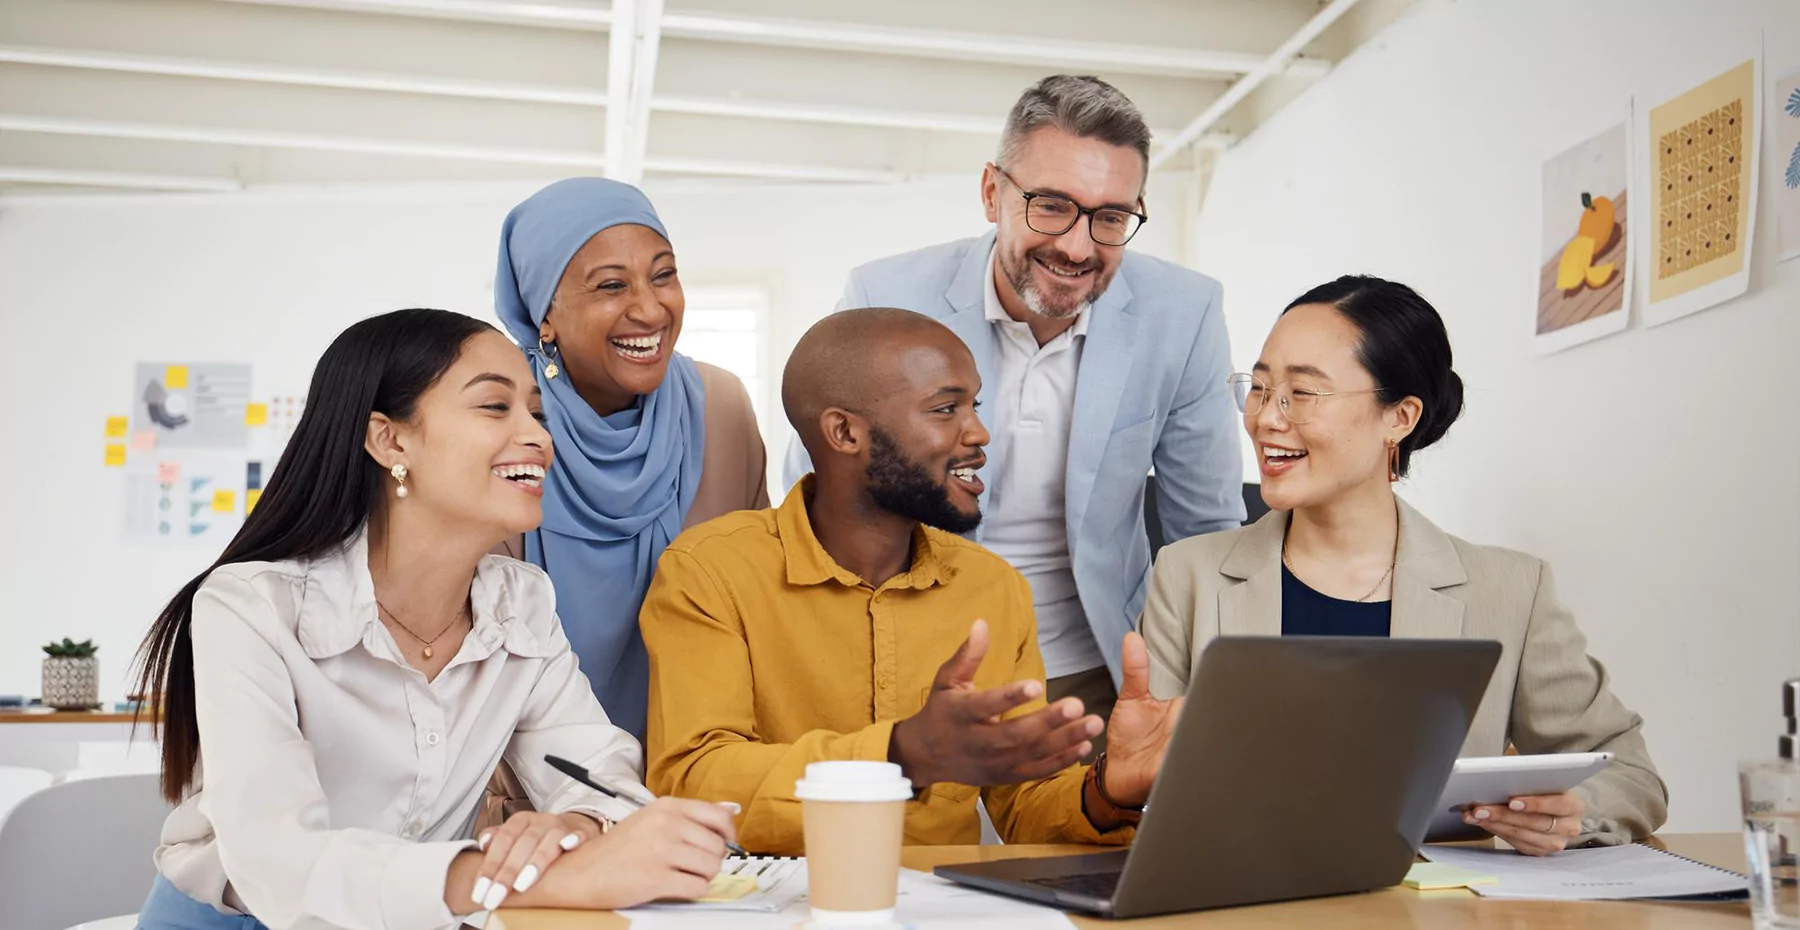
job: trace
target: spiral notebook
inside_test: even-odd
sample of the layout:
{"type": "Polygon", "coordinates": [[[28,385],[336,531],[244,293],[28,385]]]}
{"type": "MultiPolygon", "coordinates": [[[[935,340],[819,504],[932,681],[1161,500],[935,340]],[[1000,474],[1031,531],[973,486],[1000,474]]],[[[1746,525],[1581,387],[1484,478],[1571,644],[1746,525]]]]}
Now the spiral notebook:
{"type": "Polygon", "coordinates": [[[708,896],[697,901],[657,903],[643,906],[647,908],[677,908],[683,910],[710,910],[776,913],[805,896],[808,887],[806,860],[800,857],[754,856],[747,858],[733,856],[725,859],[719,876],[715,877],[708,896]]]}
{"type": "Polygon", "coordinates": [[[1426,859],[1494,877],[1498,882],[1470,888],[1478,895],[1497,898],[1577,901],[1582,900],[1635,899],[1730,900],[1748,896],[1747,877],[1641,844],[1574,849],[1543,857],[1524,856],[1510,850],[1449,846],[1424,846],[1419,853],[1426,859]]]}

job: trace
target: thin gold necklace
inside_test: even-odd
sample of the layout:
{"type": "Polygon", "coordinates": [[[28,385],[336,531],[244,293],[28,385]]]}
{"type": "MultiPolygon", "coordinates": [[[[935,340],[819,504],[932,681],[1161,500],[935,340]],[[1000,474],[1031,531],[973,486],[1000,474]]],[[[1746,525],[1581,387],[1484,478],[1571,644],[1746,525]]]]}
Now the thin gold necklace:
{"type": "Polygon", "coordinates": [[[463,618],[467,610],[466,602],[451,622],[429,639],[422,637],[403,622],[391,609],[387,608],[376,598],[377,607],[405,631],[423,644],[422,657],[430,660],[434,654],[433,644],[452,628],[456,627],[463,618]]]}
{"type": "MultiPolygon", "coordinates": [[[[1355,601],[1359,603],[1366,603],[1374,596],[1393,573],[1397,559],[1397,553],[1395,559],[1391,560],[1388,568],[1384,574],[1364,596],[1355,601]]],[[[1282,550],[1282,560],[1288,571],[1298,578],[1298,574],[1294,569],[1288,555],[1288,541],[1284,535],[1282,550]]]]}

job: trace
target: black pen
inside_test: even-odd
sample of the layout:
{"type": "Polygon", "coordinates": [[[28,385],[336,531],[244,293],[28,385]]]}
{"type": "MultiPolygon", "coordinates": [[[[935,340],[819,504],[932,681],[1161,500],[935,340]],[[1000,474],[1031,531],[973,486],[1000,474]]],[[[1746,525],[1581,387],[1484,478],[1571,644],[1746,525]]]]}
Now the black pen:
{"type": "MultiPolygon", "coordinates": [[[[640,809],[643,805],[637,799],[596,781],[588,770],[575,762],[553,755],[545,755],[544,761],[579,782],[610,797],[640,809]]],[[[748,858],[749,854],[744,848],[735,843],[727,842],[728,850],[735,855],[748,858]]]]}

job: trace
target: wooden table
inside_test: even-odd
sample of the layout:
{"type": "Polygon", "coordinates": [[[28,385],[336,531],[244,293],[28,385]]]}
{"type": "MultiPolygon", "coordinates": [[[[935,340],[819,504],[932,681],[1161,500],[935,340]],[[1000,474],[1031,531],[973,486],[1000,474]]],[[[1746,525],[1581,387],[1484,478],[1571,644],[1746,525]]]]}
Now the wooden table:
{"type": "MultiPolygon", "coordinates": [[[[1396,887],[1368,893],[1189,913],[1129,921],[1109,921],[1075,916],[1074,922],[1083,929],[1128,926],[1157,930],[1180,928],[1330,928],[1346,930],[1400,927],[1435,928],[1529,928],[1533,930],[1709,930],[1715,928],[1746,930],[1750,925],[1748,906],[1743,902],[1704,904],[1623,901],[1609,902],[1550,902],[1483,899],[1466,890],[1424,892],[1396,887]]],[[[627,920],[611,913],[544,910],[499,911],[489,919],[488,930],[624,930],[627,920]]],[[[936,865],[1024,856],[1043,856],[1090,850],[1069,846],[959,846],[951,847],[908,847],[902,856],[905,867],[927,871],[936,865]]],[[[1650,843],[1705,863],[1737,871],[1745,869],[1742,835],[1734,834],[1673,834],[1650,843]]],[[[729,924],[729,914],[721,914],[721,927],[729,924]]]]}

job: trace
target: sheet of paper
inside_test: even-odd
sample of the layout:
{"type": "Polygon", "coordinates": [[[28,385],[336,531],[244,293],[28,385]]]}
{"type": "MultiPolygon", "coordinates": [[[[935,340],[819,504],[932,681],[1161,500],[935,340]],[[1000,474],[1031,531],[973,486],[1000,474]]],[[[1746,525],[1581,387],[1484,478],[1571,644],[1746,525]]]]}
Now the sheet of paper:
{"type": "MultiPolygon", "coordinates": [[[[893,925],[921,930],[1051,930],[1074,927],[1065,914],[1054,909],[961,886],[919,871],[901,870],[893,925]]],[[[803,893],[772,913],[731,909],[736,902],[659,905],[622,911],[631,921],[634,930],[794,930],[810,919],[810,904],[803,893]]]]}
{"type": "Polygon", "coordinates": [[[1640,844],[1622,846],[1574,849],[1543,857],[1524,856],[1510,850],[1428,845],[1419,851],[1426,859],[1498,878],[1497,884],[1472,887],[1477,894],[1488,897],[1549,900],[1595,900],[1706,895],[1746,890],[1748,882],[1740,875],[1695,863],[1640,844]]]}

